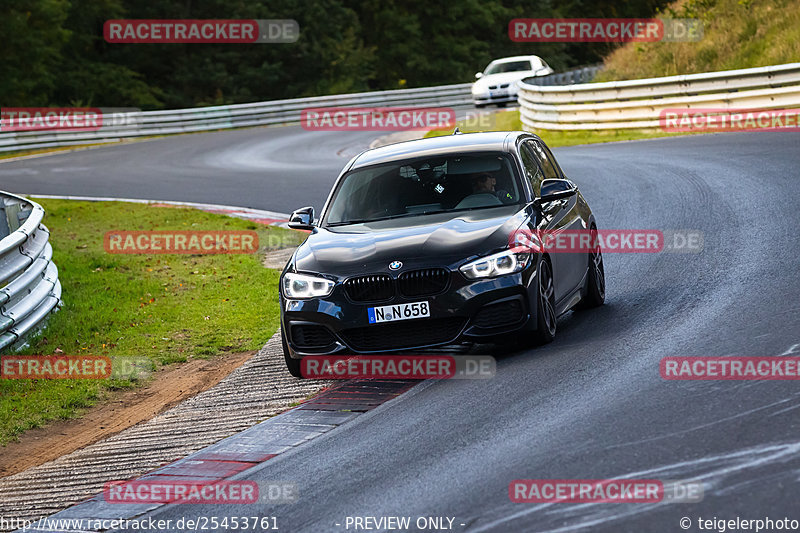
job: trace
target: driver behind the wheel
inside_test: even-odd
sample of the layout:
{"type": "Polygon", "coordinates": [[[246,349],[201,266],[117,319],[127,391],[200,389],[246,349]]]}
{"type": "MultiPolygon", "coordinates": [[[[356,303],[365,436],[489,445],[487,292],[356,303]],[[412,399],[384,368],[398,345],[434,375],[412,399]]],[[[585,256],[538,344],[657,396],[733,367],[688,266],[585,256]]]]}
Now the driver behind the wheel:
{"type": "Polygon", "coordinates": [[[514,199],[510,193],[504,189],[496,190],[497,179],[489,173],[481,173],[474,178],[473,185],[473,194],[478,194],[487,193],[492,194],[504,204],[512,203],[514,199]]]}
{"type": "Polygon", "coordinates": [[[473,194],[490,193],[495,195],[496,179],[490,173],[481,173],[473,177],[472,184],[473,194]]]}
{"type": "Polygon", "coordinates": [[[497,205],[508,204],[514,202],[514,198],[507,190],[496,190],[497,179],[490,173],[483,172],[477,174],[472,177],[472,193],[461,201],[456,208],[466,208],[497,205]]]}
{"type": "Polygon", "coordinates": [[[471,183],[472,193],[464,198],[456,205],[456,209],[472,208],[479,207],[486,207],[496,205],[502,205],[502,203],[498,198],[495,190],[496,180],[490,173],[478,173],[471,177],[471,183]]]}

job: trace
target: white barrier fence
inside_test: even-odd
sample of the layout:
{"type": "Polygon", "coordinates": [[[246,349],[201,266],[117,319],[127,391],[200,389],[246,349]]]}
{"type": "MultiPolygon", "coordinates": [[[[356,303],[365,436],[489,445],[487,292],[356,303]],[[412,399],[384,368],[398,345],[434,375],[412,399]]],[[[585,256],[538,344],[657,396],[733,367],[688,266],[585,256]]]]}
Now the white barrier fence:
{"type": "Polygon", "coordinates": [[[125,113],[122,121],[109,120],[104,122],[113,124],[94,131],[18,131],[0,132],[0,152],[113,142],[144,136],[175,134],[299,122],[302,110],[321,107],[400,106],[431,107],[471,105],[470,83],[436,87],[383,91],[292,99],[244,104],[173,110],[125,113]]]}
{"type": "Polygon", "coordinates": [[[49,230],[41,223],[45,211],[39,204],[12,194],[0,192],[0,350],[15,343],[38,326],[61,301],[61,287],[56,266],[52,261],[52,248],[49,242],[49,230]]]}
{"type": "Polygon", "coordinates": [[[522,124],[525,129],[574,130],[591,130],[633,128],[659,128],[661,112],[665,110],[719,109],[735,111],[745,109],[764,109],[769,110],[786,109],[800,106],[800,63],[697,74],[624,81],[553,86],[536,85],[523,81],[520,85],[519,100],[522,124]]]}

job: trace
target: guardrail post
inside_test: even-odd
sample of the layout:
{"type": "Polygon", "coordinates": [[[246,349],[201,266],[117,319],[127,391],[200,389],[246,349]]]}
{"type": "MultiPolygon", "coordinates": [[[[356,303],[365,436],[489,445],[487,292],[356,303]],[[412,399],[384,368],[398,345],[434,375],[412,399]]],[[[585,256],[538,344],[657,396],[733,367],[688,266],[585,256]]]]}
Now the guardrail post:
{"type": "Polygon", "coordinates": [[[10,234],[10,232],[4,201],[3,203],[2,198],[0,198],[0,239],[2,239],[10,234]]]}

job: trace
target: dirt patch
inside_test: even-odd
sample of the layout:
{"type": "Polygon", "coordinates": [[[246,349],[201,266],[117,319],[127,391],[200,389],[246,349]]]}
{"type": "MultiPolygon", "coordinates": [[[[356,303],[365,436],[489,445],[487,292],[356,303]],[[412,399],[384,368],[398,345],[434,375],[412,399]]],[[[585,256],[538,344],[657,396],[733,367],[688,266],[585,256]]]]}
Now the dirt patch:
{"type": "Polygon", "coordinates": [[[295,250],[295,248],[285,248],[283,249],[274,250],[266,252],[263,262],[265,267],[282,271],[291,257],[295,250]]]}
{"type": "Polygon", "coordinates": [[[89,409],[79,418],[51,423],[45,427],[26,431],[16,442],[12,442],[0,449],[0,477],[11,475],[31,467],[40,465],[111,436],[139,423],[150,419],[187,398],[211,388],[254,355],[256,350],[227,355],[208,360],[196,360],[158,372],[154,380],[147,386],[133,390],[112,392],[108,398],[89,409]]]}

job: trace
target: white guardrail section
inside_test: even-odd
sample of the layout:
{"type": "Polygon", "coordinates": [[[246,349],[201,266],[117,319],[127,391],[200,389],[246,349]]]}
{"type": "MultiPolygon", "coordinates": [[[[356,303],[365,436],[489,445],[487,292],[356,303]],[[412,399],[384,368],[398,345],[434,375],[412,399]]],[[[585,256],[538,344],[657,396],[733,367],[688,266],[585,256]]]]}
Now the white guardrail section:
{"type": "Polygon", "coordinates": [[[61,287],[56,266],[52,261],[52,248],[49,242],[49,231],[41,222],[45,213],[43,208],[36,203],[16,195],[0,192],[0,351],[14,343],[33,330],[61,303],[61,287]]]}
{"type": "Polygon", "coordinates": [[[708,108],[737,110],[748,109],[782,109],[800,106],[800,63],[707,73],[625,81],[552,86],[533,85],[524,81],[520,83],[519,102],[521,109],[521,120],[525,129],[574,130],[587,130],[633,128],[658,128],[660,112],[666,109],[690,109],[708,108]]]}
{"type": "Polygon", "coordinates": [[[143,136],[185,133],[299,122],[302,110],[323,107],[351,107],[380,106],[384,107],[411,106],[420,107],[457,106],[471,104],[471,83],[434,87],[372,92],[281,100],[266,102],[173,110],[137,112],[124,114],[129,124],[103,127],[95,131],[30,131],[0,132],[0,152],[112,142],[143,136]]]}

